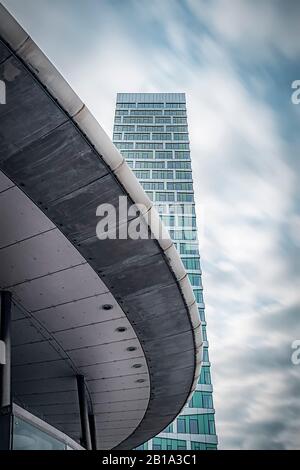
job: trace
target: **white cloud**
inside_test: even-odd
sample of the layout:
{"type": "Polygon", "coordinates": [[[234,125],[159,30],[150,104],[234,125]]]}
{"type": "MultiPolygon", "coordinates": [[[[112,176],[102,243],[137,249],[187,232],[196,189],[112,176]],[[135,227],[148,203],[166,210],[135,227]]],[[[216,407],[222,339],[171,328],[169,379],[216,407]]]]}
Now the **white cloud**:
{"type": "Polygon", "coordinates": [[[243,0],[213,0],[209,2],[200,2],[197,0],[186,0],[195,15],[207,25],[224,40],[245,53],[245,59],[258,60],[276,60],[276,52],[279,52],[286,57],[290,59],[297,59],[300,54],[299,33],[299,26],[300,4],[295,0],[290,0],[284,4],[270,0],[266,0],[262,1],[258,0],[247,1],[243,0]]]}

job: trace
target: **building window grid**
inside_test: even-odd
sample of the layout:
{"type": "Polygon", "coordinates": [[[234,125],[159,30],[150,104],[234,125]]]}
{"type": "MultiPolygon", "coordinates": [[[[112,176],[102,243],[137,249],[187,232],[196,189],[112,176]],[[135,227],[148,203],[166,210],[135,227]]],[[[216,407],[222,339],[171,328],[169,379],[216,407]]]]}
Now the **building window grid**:
{"type": "MultiPolygon", "coordinates": [[[[166,143],[163,144],[164,151],[170,152],[165,158],[168,165],[170,160],[178,159],[176,160],[182,159],[185,164],[185,160],[190,160],[189,146],[188,142],[183,144],[179,143],[178,145],[174,144],[166,143]],[[182,150],[187,148],[187,151],[182,150]]],[[[172,124],[179,124],[183,123],[186,124],[186,115],[181,115],[177,114],[176,116],[170,114],[168,110],[164,110],[164,115],[172,118],[172,124]],[[165,112],[167,111],[167,115],[165,112]]],[[[204,381],[205,384],[211,384],[209,366],[203,366],[199,382],[204,381]]],[[[206,432],[208,434],[215,434],[214,418],[212,414],[212,421],[208,420],[206,432]]],[[[187,255],[185,253],[185,260],[187,256],[191,257],[189,259],[194,259],[199,261],[198,245],[195,242],[195,250],[187,255]]],[[[183,238],[182,243],[180,239],[178,245],[181,253],[182,246],[188,245],[183,238]]],[[[169,226],[177,226],[175,223],[175,219],[170,218],[165,220],[172,221],[169,226]]],[[[202,289],[201,292],[201,297],[198,293],[198,300],[201,299],[203,303],[202,289]]],[[[198,269],[198,262],[194,265],[196,266],[195,270],[199,272],[200,265],[198,269]]],[[[203,309],[199,309],[199,315],[201,315],[200,312],[203,311],[203,316],[205,320],[203,309]]],[[[170,426],[163,432],[174,432],[172,431],[167,431],[167,429],[171,429],[170,426]]],[[[160,151],[156,150],[154,152],[154,157],[157,158],[155,154],[160,151]]],[[[206,349],[205,357],[208,358],[207,347],[206,349]]],[[[177,190],[174,190],[174,199],[177,192],[177,190]]],[[[179,432],[178,427],[178,418],[177,421],[177,432],[179,432]]],[[[216,448],[216,445],[212,444],[212,448],[216,448]]],[[[176,175],[176,172],[174,176],[181,176],[180,173],[176,175]]],[[[172,448],[170,443],[167,448],[172,448]]],[[[198,444],[205,445],[207,444],[201,443],[195,443],[198,444]]],[[[154,198],[156,193],[152,192],[154,198]]],[[[182,445],[186,445],[184,440],[182,445]]],[[[161,152],[160,157],[164,156],[161,152]]],[[[172,134],[174,140],[174,131],[172,134]]],[[[153,449],[155,448],[155,444],[153,444],[153,449]]],[[[154,169],[157,167],[153,166],[152,168],[154,169]]],[[[178,219],[176,219],[177,225],[178,223],[178,219]]],[[[208,404],[210,402],[202,402],[208,404]]],[[[157,117],[153,116],[154,120],[157,117]]],[[[167,130],[166,125],[164,130],[167,130]]],[[[199,275],[200,280],[202,275],[199,275]]],[[[194,415],[191,421],[193,422],[194,415]]],[[[146,142],[145,146],[149,144],[146,142]]],[[[165,183],[165,178],[162,178],[164,181],[165,183]]],[[[205,331],[205,336],[206,338],[206,329],[205,331]]],[[[195,426],[196,430],[196,424],[191,426],[195,426]]],[[[167,125],[167,122],[163,123],[167,125]]],[[[137,122],[132,124],[138,124],[137,122]]],[[[184,169],[181,166],[180,169],[184,169]]],[[[190,168],[184,168],[188,170],[190,168]]],[[[183,179],[187,179],[184,176],[183,179]]],[[[172,194],[169,191],[168,194],[172,194]]],[[[193,200],[193,197],[190,198],[193,200]]],[[[152,183],[156,184],[155,182],[152,183]]],[[[206,408],[205,406],[202,407],[206,408]]]]}
{"type": "Polygon", "coordinates": [[[150,161],[145,161],[139,160],[141,161],[135,161],[135,168],[140,169],[144,168],[156,170],[164,170],[165,168],[165,162],[163,161],[156,161],[158,160],[150,161]]]}
{"type": "Polygon", "coordinates": [[[187,447],[186,441],[177,439],[166,438],[158,437],[154,437],[153,440],[152,449],[155,450],[185,450],[187,447]]]}
{"type": "Polygon", "coordinates": [[[130,132],[135,131],[135,125],[128,125],[122,124],[118,124],[114,126],[114,131],[115,133],[120,132],[130,132]]]}
{"type": "Polygon", "coordinates": [[[147,151],[143,151],[133,150],[134,151],[121,150],[121,153],[126,159],[129,158],[136,160],[137,159],[141,159],[153,160],[153,151],[151,150],[147,151]]]}
{"type": "Polygon", "coordinates": [[[131,124],[135,125],[146,124],[153,124],[154,122],[154,120],[152,116],[123,116],[123,118],[122,122],[125,124],[131,124]]]}
{"type": "Polygon", "coordinates": [[[152,150],[150,149],[158,150],[156,149],[163,150],[164,148],[163,143],[161,142],[135,142],[135,149],[144,150],[152,150]]]}
{"type": "Polygon", "coordinates": [[[183,415],[177,418],[177,430],[178,434],[202,434],[215,435],[214,413],[200,413],[202,414],[187,415],[183,415]]]}
{"type": "MultiPolygon", "coordinates": [[[[148,132],[153,133],[160,132],[164,132],[165,130],[164,126],[158,125],[143,125],[137,124],[136,129],[137,132],[148,132]]],[[[155,139],[150,139],[153,140],[155,139]]]]}
{"type": "Polygon", "coordinates": [[[168,190],[181,191],[192,191],[193,189],[193,187],[192,182],[167,182],[167,188],[168,190]]]}
{"type": "Polygon", "coordinates": [[[186,110],[184,109],[180,110],[176,110],[166,109],[164,111],[164,116],[175,116],[186,117],[186,110]]]}
{"type": "Polygon", "coordinates": [[[155,123],[164,124],[171,124],[171,115],[170,117],[166,116],[156,116],[155,119],[155,123]]]}
{"type": "Polygon", "coordinates": [[[200,391],[196,390],[193,395],[193,396],[188,405],[189,408],[198,408],[210,410],[213,410],[213,403],[212,392],[208,392],[200,391]]]}
{"type": "MultiPolygon", "coordinates": [[[[186,136],[188,131],[188,130],[186,125],[166,125],[165,128],[166,132],[180,133],[181,132],[185,133],[186,136]]],[[[174,141],[174,136],[173,139],[174,141]]]]}

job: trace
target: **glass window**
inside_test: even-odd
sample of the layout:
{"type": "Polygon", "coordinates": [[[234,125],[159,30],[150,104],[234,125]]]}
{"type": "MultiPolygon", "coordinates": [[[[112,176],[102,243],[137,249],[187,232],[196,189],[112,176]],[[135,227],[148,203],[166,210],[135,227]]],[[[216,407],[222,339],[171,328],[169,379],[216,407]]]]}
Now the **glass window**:
{"type": "Polygon", "coordinates": [[[150,171],[148,170],[134,170],[134,172],[137,178],[140,179],[145,179],[150,178],[150,171]]]}
{"type": "Polygon", "coordinates": [[[189,422],[190,426],[189,432],[192,434],[197,434],[199,433],[198,418],[196,417],[190,417],[190,418],[189,422]]]}
{"type": "Polygon", "coordinates": [[[199,442],[193,442],[192,440],[191,445],[191,449],[194,450],[215,450],[217,449],[217,445],[216,444],[212,444],[199,442]]]}
{"type": "Polygon", "coordinates": [[[168,433],[173,433],[173,425],[172,423],[168,425],[163,431],[163,432],[168,433]]]}
{"type": "MultiPolygon", "coordinates": [[[[166,127],[166,131],[169,132],[182,132],[187,133],[187,126],[181,126],[171,125],[167,125],[166,127]]],[[[179,139],[175,139],[175,135],[174,137],[174,140],[181,140],[179,139]]],[[[186,139],[181,139],[184,140],[186,139]]]]}
{"type": "Polygon", "coordinates": [[[175,151],[175,159],[190,159],[190,152],[180,151],[175,151]]]}
{"type": "Polygon", "coordinates": [[[163,149],[163,143],[159,142],[143,142],[139,143],[136,143],[136,149],[163,149]]]}
{"type": "Polygon", "coordinates": [[[189,141],[188,136],[188,134],[186,133],[174,133],[173,136],[173,140],[180,141],[187,141],[187,142],[189,141]]]}
{"type": "Polygon", "coordinates": [[[206,450],[206,444],[204,443],[199,442],[195,442],[191,441],[191,449],[194,450],[206,450]]]}
{"type": "Polygon", "coordinates": [[[183,418],[177,418],[177,433],[186,433],[186,423],[185,418],[181,417],[183,418]]]}
{"type": "Polygon", "coordinates": [[[184,230],[182,231],[183,235],[182,239],[187,240],[195,240],[197,238],[197,234],[196,231],[190,230],[184,230]]]}
{"type": "Polygon", "coordinates": [[[126,123],[133,123],[133,124],[137,123],[137,124],[141,123],[145,123],[145,124],[149,123],[149,124],[153,123],[153,117],[149,116],[150,117],[142,116],[143,117],[135,116],[128,116],[123,118],[123,122],[126,123]]]}
{"type": "Polygon", "coordinates": [[[153,157],[153,152],[151,151],[138,151],[135,150],[131,151],[121,151],[122,155],[126,158],[141,159],[152,159],[153,157]]]}
{"type": "Polygon", "coordinates": [[[124,136],[124,140],[150,140],[150,134],[148,133],[125,133],[124,136]]]}
{"type": "Polygon", "coordinates": [[[189,150],[189,143],[180,143],[168,142],[170,143],[166,143],[166,149],[174,149],[189,150]]]}
{"type": "Polygon", "coordinates": [[[196,238],[196,233],[195,231],[185,230],[175,230],[173,231],[171,237],[172,235],[173,240],[195,240],[196,238]]]}
{"type": "Polygon", "coordinates": [[[212,413],[208,413],[206,414],[198,415],[199,422],[200,428],[200,434],[215,434],[216,432],[214,415],[212,413]]]}
{"type": "Polygon", "coordinates": [[[201,371],[199,381],[200,384],[210,385],[211,383],[210,369],[209,366],[203,366],[201,369],[201,371]]]}
{"type": "Polygon", "coordinates": [[[158,159],[168,159],[172,158],[172,151],[156,151],[155,154],[155,158],[158,159]]]}
{"type": "Polygon", "coordinates": [[[114,127],[114,131],[117,132],[121,132],[125,131],[123,132],[133,131],[135,130],[135,126],[131,125],[115,125],[114,127]]]}
{"type": "Polygon", "coordinates": [[[117,103],[116,106],[117,109],[122,108],[134,108],[136,107],[136,103],[117,103]]]}
{"type": "Polygon", "coordinates": [[[163,132],[164,130],[164,126],[154,126],[138,125],[137,127],[137,131],[148,132],[163,132]]]}
{"type": "Polygon", "coordinates": [[[182,261],[184,265],[187,270],[199,270],[200,268],[200,259],[198,258],[182,258],[182,261]]]}
{"type": "Polygon", "coordinates": [[[194,255],[194,254],[198,255],[199,253],[198,249],[198,245],[196,244],[184,243],[180,243],[180,252],[181,254],[185,254],[194,255]]]}
{"type": "Polygon", "coordinates": [[[186,116],[186,110],[180,110],[168,109],[167,111],[167,108],[164,112],[164,115],[167,116],[186,116]]]}
{"type": "Polygon", "coordinates": [[[202,287],[201,275],[199,274],[194,274],[188,273],[189,279],[193,287],[202,287]]]}
{"type": "Polygon", "coordinates": [[[166,103],[166,108],[181,108],[185,109],[186,105],[185,103],[179,103],[169,102],[171,103],[166,103]]]}
{"type": "Polygon", "coordinates": [[[154,179],[172,179],[173,177],[173,171],[155,171],[155,169],[152,173],[153,180],[154,179]]]}
{"type": "Polygon", "coordinates": [[[213,405],[212,394],[207,392],[203,392],[202,395],[202,401],[203,399],[202,407],[205,408],[209,409],[213,408],[213,405]]]}
{"type": "Polygon", "coordinates": [[[175,117],[174,115],[173,120],[173,124],[185,124],[187,123],[187,119],[184,117],[175,117]]]}
{"type": "Polygon", "coordinates": [[[166,226],[169,226],[173,227],[175,224],[175,217],[173,216],[161,216],[162,221],[164,222],[166,226]]]}
{"type": "Polygon", "coordinates": [[[210,435],[215,434],[216,434],[215,425],[214,416],[213,414],[209,414],[207,415],[208,419],[208,430],[210,435]]]}
{"type": "Polygon", "coordinates": [[[183,169],[190,169],[191,167],[191,162],[189,161],[168,161],[167,164],[168,168],[183,169]]]}
{"type": "Polygon", "coordinates": [[[137,102],[137,107],[140,108],[162,108],[164,107],[164,103],[154,103],[156,102],[151,103],[139,102],[138,104],[137,102]]]}
{"type": "Polygon", "coordinates": [[[119,149],[133,149],[134,145],[133,142],[114,142],[114,145],[119,149]]]}
{"type": "Polygon", "coordinates": [[[160,140],[158,141],[165,140],[171,140],[171,133],[152,133],[152,140],[160,140]]]}
{"type": "Polygon", "coordinates": [[[163,190],[164,188],[164,183],[162,182],[145,182],[141,181],[141,183],[142,187],[146,190],[163,190]]]}
{"type": "Polygon", "coordinates": [[[188,405],[192,408],[203,408],[212,409],[213,407],[212,394],[211,392],[207,392],[195,391],[193,395],[192,399],[188,405]]]}
{"type": "Polygon", "coordinates": [[[159,446],[161,447],[155,449],[159,450],[185,450],[186,448],[186,442],[185,440],[181,440],[168,438],[154,438],[153,441],[153,449],[154,451],[154,446],[159,446]]]}
{"type": "Polygon", "coordinates": [[[204,309],[200,308],[198,308],[198,310],[201,321],[205,322],[206,321],[205,317],[205,313],[204,309]]]}
{"type": "Polygon", "coordinates": [[[203,350],[203,362],[209,362],[208,348],[204,347],[203,350]]]}
{"type": "Polygon", "coordinates": [[[156,117],[155,120],[156,123],[171,123],[171,117],[156,117]]]}
{"type": "Polygon", "coordinates": [[[145,191],[145,192],[150,199],[153,200],[154,199],[154,195],[153,191],[145,191]]]}
{"type": "Polygon", "coordinates": [[[183,216],[179,216],[178,219],[178,223],[180,226],[196,228],[196,218],[194,217],[183,216]]]}
{"type": "Polygon", "coordinates": [[[121,140],[122,138],[122,133],[113,133],[113,139],[116,140],[121,140]]]}
{"type": "Polygon", "coordinates": [[[177,201],[180,202],[193,202],[194,200],[193,193],[177,193],[177,201]]]}
{"type": "Polygon", "coordinates": [[[131,110],[130,113],[131,116],[147,116],[162,115],[163,111],[161,110],[156,110],[152,109],[154,110],[131,110]]]}
{"type": "Polygon", "coordinates": [[[189,403],[189,407],[192,408],[201,408],[201,404],[202,404],[200,400],[199,395],[201,396],[201,392],[195,391],[192,397],[192,398],[189,403]]]}
{"type": "Polygon", "coordinates": [[[203,294],[202,290],[196,289],[194,289],[194,293],[197,303],[203,303],[203,294]]]}
{"type": "Polygon", "coordinates": [[[193,189],[192,183],[172,182],[168,182],[167,185],[167,189],[172,190],[178,190],[189,191],[193,189]]]}
{"type": "Polygon", "coordinates": [[[189,171],[177,171],[175,172],[176,174],[176,179],[183,179],[192,180],[192,173],[189,171]]]}
{"type": "Polygon", "coordinates": [[[167,213],[168,212],[167,208],[168,210],[168,205],[159,203],[160,204],[155,204],[155,205],[157,209],[159,214],[167,213]]]}
{"type": "Polygon", "coordinates": [[[170,201],[170,202],[174,201],[174,193],[170,193],[166,192],[162,193],[161,192],[157,192],[156,195],[156,201],[170,201]]]}
{"type": "Polygon", "coordinates": [[[160,162],[162,161],[155,162],[157,161],[152,162],[146,161],[148,162],[138,161],[137,160],[135,167],[138,168],[165,168],[165,163],[164,161],[160,162]]]}
{"type": "Polygon", "coordinates": [[[26,421],[15,416],[13,426],[13,450],[65,450],[65,444],[52,436],[26,421]]]}
{"type": "MultiPolygon", "coordinates": [[[[182,215],[190,215],[190,214],[194,215],[195,213],[195,209],[194,204],[185,203],[183,204],[177,204],[176,207],[176,213],[182,215]]],[[[185,182],[184,184],[186,184],[185,182]]]]}

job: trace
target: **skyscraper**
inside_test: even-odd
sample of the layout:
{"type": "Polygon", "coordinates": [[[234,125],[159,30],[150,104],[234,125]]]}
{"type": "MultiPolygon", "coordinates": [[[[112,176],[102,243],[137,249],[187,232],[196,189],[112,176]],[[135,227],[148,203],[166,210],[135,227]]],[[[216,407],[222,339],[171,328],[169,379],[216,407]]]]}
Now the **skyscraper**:
{"type": "Polygon", "coordinates": [[[188,130],[185,93],[118,93],[117,98],[114,125],[113,142],[125,158],[148,195],[152,199],[171,235],[188,273],[198,305],[199,315],[201,319],[204,344],[203,362],[200,379],[191,401],[184,408],[180,416],[155,438],[139,448],[158,450],[163,449],[177,449],[208,450],[217,448],[209,358],[200,263],[198,247],[197,232],[188,130]]]}

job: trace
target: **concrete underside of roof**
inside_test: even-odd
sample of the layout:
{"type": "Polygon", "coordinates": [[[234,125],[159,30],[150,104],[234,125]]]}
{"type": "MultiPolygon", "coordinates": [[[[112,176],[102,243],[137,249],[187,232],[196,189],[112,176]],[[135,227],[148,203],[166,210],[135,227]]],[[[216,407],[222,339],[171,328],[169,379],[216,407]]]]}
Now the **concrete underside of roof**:
{"type": "Polygon", "coordinates": [[[99,448],[130,449],[151,438],[167,426],[181,410],[190,394],[195,374],[195,348],[194,335],[188,310],[177,282],[162,250],[156,240],[99,240],[96,236],[96,207],[103,203],[109,203],[117,207],[119,195],[128,196],[127,192],[83,133],[28,68],[5,43],[0,42],[0,78],[6,82],[7,103],[0,106],[0,213],[1,221],[0,244],[0,288],[12,291],[14,301],[13,330],[13,398],[76,440],[80,438],[80,422],[76,390],[76,373],[85,375],[89,396],[89,405],[95,414],[99,448]],[[113,306],[112,310],[102,310],[105,303],[113,306]],[[127,328],[122,334],[116,330],[119,326],[127,328]]]}

